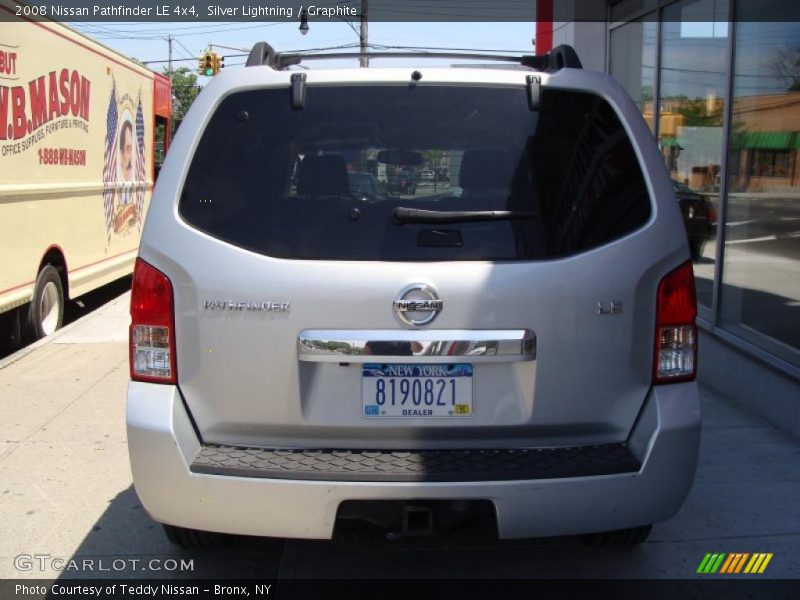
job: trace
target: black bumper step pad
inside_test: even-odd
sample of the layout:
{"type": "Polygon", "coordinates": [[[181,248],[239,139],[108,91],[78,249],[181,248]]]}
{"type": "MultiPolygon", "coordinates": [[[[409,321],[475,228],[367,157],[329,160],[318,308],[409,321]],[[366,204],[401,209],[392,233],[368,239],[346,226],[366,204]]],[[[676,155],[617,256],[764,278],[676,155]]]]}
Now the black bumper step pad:
{"type": "Polygon", "coordinates": [[[251,448],[205,444],[191,466],[191,472],[217,475],[294,480],[378,482],[455,482],[528,480],[607,475],[637,472],[642,466],[624,443],[587,446],[517,449],[398,450],[280,449],[251,448]]]}

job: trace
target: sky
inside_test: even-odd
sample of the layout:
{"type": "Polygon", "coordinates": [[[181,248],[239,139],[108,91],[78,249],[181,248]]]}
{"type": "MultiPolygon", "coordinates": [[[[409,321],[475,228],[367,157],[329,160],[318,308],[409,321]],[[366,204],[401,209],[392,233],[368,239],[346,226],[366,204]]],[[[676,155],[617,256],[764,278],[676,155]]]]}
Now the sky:
{"type": "MultiPolygon", "coordinates": [[[[163,23],[71,23],[73,27],[123,54],[144,61],[165,61],[168,57],[167,35],[173,35],[173,59],[192,59],[173,63],[176,67],[184,65],[196,70],[198,56],[211,44],[230,47],[214,49],[220,54],[227,55],[225,69],[241,65],[245,62],[245,57],[232,57],[240,52],[228,48],[237,48],[247,52],[257,41],[266,41],[278,51],[292,51],[352,44],[357,46],[359,39],[357,34],[346,22],[311,22],[307,35],[301,35],[298,22],[264,23],[237,22],[203,23],[175,23],[168,26],[163,23]]],[[[369,27],[369,42],[373,44],[513,51],[519,53],[531,53],[536,23],[504,22],[492,23],[370,22],[369,27]]],[[[159,72],[166,63],[148,63],[150,68],[159,72]]],[[[331,62],[330,66],[342,66],[343,62],[331,62]]],[[[201,84],[206,80],[200,77],[201,84]]]]}

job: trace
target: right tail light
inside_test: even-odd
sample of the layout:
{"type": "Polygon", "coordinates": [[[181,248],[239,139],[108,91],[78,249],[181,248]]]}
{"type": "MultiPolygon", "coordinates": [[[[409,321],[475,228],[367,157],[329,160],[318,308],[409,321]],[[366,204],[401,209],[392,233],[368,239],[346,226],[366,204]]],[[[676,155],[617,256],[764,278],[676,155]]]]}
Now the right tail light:
{"type": "Polygon", "coordinates": [[[657,295],[656,330],[653,375],[653,384],[660,384],[694,380],[696,376],[697,332],[695,321],[697,315],[695,285],[692,263],[687,261],[664,277],[659,284],[657,295]]]}

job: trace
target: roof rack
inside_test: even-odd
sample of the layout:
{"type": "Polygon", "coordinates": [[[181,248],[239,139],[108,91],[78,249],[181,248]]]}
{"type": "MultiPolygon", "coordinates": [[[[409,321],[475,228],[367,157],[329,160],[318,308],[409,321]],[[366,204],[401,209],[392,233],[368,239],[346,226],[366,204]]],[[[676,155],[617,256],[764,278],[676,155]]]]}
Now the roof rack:
{"type": "Polygon", "coordinates": [[[583,68],[575,49],[568,45],[559,45],[546,54],[539,56],[534,55],[508,56],[474,53],[438,52],[371,52],[367,53],[353,52],[305,54],[301,53],[278,54],[267,42],[258,42],[253,47],[247,59],[246,66],[267,66],[276,70],[283,70],[290,66],[311,60],[370,58],[436,58],[482,60],[517,63],[538,71],[552,72],[565,68],[583,68]]]}

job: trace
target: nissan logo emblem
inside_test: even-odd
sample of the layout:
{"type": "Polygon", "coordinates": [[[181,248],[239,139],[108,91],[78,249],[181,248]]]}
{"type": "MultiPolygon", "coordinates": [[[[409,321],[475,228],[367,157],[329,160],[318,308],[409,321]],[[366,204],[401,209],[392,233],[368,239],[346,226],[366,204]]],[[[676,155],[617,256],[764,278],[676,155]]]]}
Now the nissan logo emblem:
{"type": "Polygon", "coordinates": [[[403,289],[393,303],[393,309],[398,318],[405,324],[413,326],[425,325],[433,321],[443,309],[443,301],[439,299],[436,293],[430,286],[423,284],[413,284],[403,289]]]}

